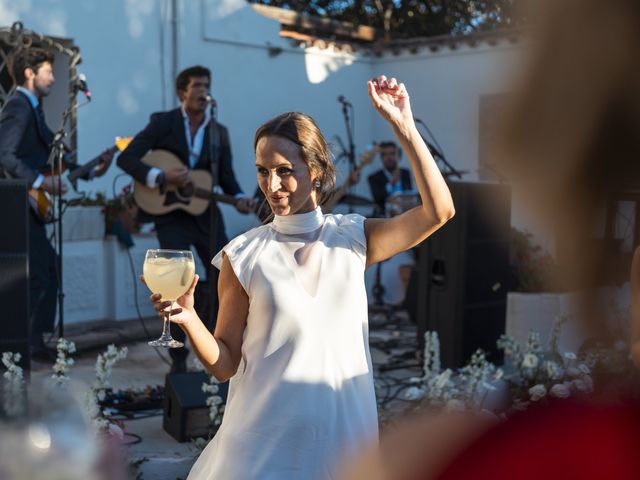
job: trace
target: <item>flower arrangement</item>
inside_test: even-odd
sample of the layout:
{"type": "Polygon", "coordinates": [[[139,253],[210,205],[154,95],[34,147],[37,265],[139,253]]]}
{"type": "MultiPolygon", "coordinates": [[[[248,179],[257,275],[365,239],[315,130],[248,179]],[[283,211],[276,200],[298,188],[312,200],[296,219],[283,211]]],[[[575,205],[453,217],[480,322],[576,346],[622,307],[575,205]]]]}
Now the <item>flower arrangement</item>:
{"type": "Polygon", "coordinates": [[[21,353],[5,352],[2,355],[2,362],[6,370],[3,374],[4,381],[3,390],[3,410],[5,415],[10,419],[20,417],[24,412],[24,398],[26,393],[23,369],[18,364],[21,359],[21,353]]]}
{"type": "Polygon", "coordinates": [[[617,378],[631,368],[627,344],[619,339],[611,345],[586,342],[577,353],[570,352],[560,353],[558,349],[558,340],[562,327],[569,320],[569,316],[560,316],[555,322],[546,348],[541,345],[539,333],[530,332],[525,345],[521,346],[511,337],[504,335],[497,341],[498,347],[505,352],[505,368],[499,368],[487,360],[486,355],[480,350],[475,352],[467,365],[457,370],[441,370],[439,339],[436,332],[426,332],[423,359],[423,376],[410,379],[411,386],[405,391],[405,399],[417,402],[420,408],[443,410],[489,410],[498,415],[507,415],[513,411],[525,409],[533,403],[545,401],[549,398],[561,399],[591,393],[596,387],[594,378],[608,377],[617,378]],[[488,401],[488,396],[506,386],[510,401],[499,403],[488,401]],[[593,372],[606,373],[596,376],[593,372]]]}
{"type": "Polygon", "coordinates": [[[70,367],[74,365],[74,360],[67,356],[76,352],[76,347],[74,343],[63,338],[59,338],[56,347],[57,352],[56,361],[53,367],[53,372],[52,377],[58,386],[67,384],[69,379],[68,374],[70,367]]]}
{"type": "Polygon", "coordinates": [[[95,366],[96,375],[96,379],[90,390],[86,393],[85,400],[85,407],[89,416],[93,421],[96,431],[102,433],[108,432],[112,425],[106,417],[108,413],[100,408],[100,403],[105,400],[107,391],[110,386],[109,381],[112,371],[113,365],[117,362],[125,358],[128,352],[127,347],[117,348],[111,343],[105,352],[98,355],[95,366]]]}
{"type": "Polygon", "coordinates": [[[540,345],[539,334],[530,331],[524,351],[513,338],[503,335],[498,342],[498,346],[505,351],[505,361],[510,364],[512,371],[506,378],[509,385],[514,409],[523,409],[533,402],[539,402],[547,397],[566,398],[572,395],[590,393],[594,387],[591,370],[584,360],[571,351],[560,355],[557,349],[557,338],[562,324],[566,322],[567,317],[559,317],[555,324],[551,335],[548,349],[544,350],[540,345]]]}
{"type": "Polygon", "coordinates": [[[420,400],[420,408],[452,410],[484,410],[485,399],[488,392],[495,389],[494,384],[502,379],[503,372],[486,359],[486,353],[478,349],[473,355],[469,363],[456,371],[449,369],[441,371],[439,338],[437,332],[426,332],[423,359],[423,377],[413,378],[409,381],[413,384],[405,393],[405,399],[412,400],[420,400]]]}
{"type": "Polygon", "coordinates": [[[553,279],[558,278],[558,265],[554,258],[540,246],[534,243],[533,235],[527,231],[521,231],[512,227],[511,232],[511,263],[514,269],[515,279],[516,282],[515,291],[520,292],[555,292],[560,291],[559,285],[553,279]]]}
{"type": "Polygon", "coordinates": [[[219,381],[205,369],[204,365],[200,362],[198,358],[194,358],[193,363],[196,369],[202,371],[208,375],[208,381],[201,386],[203,392],[210,395],[207,396],[206,403],[209,408],[210,429],[208,439],[198,438],[193,441],[197,448],[203,449],[211,438],[215,435],[222,421],[225,408],[225,403],[220,393],[219,381]]]}
{"type": "Polygon", "coordinates": [[[123,228],[130,233],[135,233],[139,231],[139,225],[136,220],[137,212],[137,208],[133,195],[133,190],[131,185],[125,185],[121,190],[119,194],[115,195],[115,189],[113,198],[107,198],[106,194],[99,192],[95,194],[95,197],[88,197],[82,200],[81,205],[86,206],[102,206],[105,219],[107,233],[112,233],[114,229],[123,228]]]}

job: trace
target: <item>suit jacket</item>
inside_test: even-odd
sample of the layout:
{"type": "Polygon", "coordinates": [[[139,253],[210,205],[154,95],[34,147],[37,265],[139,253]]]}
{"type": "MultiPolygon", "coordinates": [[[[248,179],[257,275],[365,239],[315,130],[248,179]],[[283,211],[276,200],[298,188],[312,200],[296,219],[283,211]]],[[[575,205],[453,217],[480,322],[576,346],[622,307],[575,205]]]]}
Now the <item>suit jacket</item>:
{"type": "MultiPolygon", "coordinates": [[[[26,95],[17,90],[7,102],[0,115],[0,166],[0,176],[27,180],[28,186],[33,183],[41,172],[46,172],[47,163],[51,149],[54,135],[47,125],[43,122],[26,95]]],[[[79,166],[70,161],[68,153],[65,153],[65,162],[70,172],[79,166]]],[[[89,173],[80,178],[84,180],[91,178],[89,173]]]]}
{"type": "MultiPolygon", "coordinates": [[[[374,201],[378,207],[380,212],[384,213],[385,209],[385,204],[388,194],[386,187],[389,181],[384,171],[381,169],[368,177],[368,180],[374,201]]],[[[401,168],[401,184],[403,190],[412,190],[411,175],[409,170],[401,168]]]]}
{"type": "MultiPolygon", "coordinates": [[[[133,177],[136,181],[146,184],[147,175],[151,167],[144,164],[141,159],[149,150],[160,149],[172,152],[189,168],[189,154],[181,108],[177,108],[166,112],[155,113],[151,115],[149,124],[141,132],[136,135],[129,145],[120,155],[117,161],[118,166],[133,177]]],[[[218,148],[218,183],[226,194],[235,195],[242,192],[232,168],[232,158],[228,130],[224,125],[217,123],[220,134],[220,144],[218,148]]],[[[203,169],[211,173],[210,146],[210,129],[206,128],[200,157],[193,169],[203,169]]],[[[144,213],[140,216],[142,221],[151,221],[163,223],[172,222],[177,215],[183,216],[185,212],[175,211],[164,215],[156,216],[144,213]]],[[[208,211],[196,217],[196,221],[204,227],[208,225],[209,213],[208,211]]]]}
{"type": "Polygon", "coordinates": [[[25,179],[30,186],[37,179],[39,172],[46,166],[53,134],[46,124],[42,122],[26,95],[18,90],[7,102],[0,115],[0,166],[6,175],[12,178],[25,179]]]}

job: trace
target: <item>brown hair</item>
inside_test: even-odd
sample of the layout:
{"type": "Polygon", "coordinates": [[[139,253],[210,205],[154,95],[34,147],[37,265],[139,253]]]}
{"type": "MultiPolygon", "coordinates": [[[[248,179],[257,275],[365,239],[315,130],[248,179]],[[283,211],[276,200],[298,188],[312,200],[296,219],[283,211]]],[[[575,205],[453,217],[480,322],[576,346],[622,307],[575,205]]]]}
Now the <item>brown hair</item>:
{"type": "Polygon", "coordinates": [[[24,70],[27,68],[31,68],[36,75],[41,66],[46,62],[53,64],[54,60],[54,56],[52,52],[38,48],[19,48],[11,53],[9,63],[9,71],[15,83],[20,86],[24,85],[26,81],[24,70]]]}
{"type": "Polygon", "coordinates": [[[187,88],[192,78],[197,77],[207,77],[211,82],[211,73],[209,69],[199,65],[189,67],[183,70],[177,75],[176,80],[176,93],[179,97],[180,92],[186,91],[187,88]]]}
{"type": "Polygon", "coordinates": [[[300,146],[302,159],[308,167],[313,178],[320,181],[321,187],[314,187],[319,195],[320,205],[334,189],[336,177],[333,163],[331,159],[331,154],[326,141],[319,128],[311,116],[298,112],[288,112],[277,116],[266,122],[257,129],[254,140],[254,152],[261,137],[277,136],[287,139],[300,146]]]}

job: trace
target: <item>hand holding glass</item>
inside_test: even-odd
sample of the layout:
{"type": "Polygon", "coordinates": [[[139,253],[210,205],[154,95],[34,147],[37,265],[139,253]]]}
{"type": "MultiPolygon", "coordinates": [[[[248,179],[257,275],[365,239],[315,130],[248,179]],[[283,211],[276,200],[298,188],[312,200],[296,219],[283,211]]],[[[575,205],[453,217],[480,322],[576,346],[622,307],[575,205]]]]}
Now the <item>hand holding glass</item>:
{"type": "MultiPolygon", "coordinates": [[[[187,292],[193,281],[195,273],[195,266],[193,256],[191,251],[151,249],[146,252],[143,270],[144,280],[152,293],[161,295],[162,300],[174,302],[187,292]]],[[[150,341],[148,345],[174,348],[184,347],[184,344],[173,339],[169,332],[171,310],[171,306],[163,311],[164,322],[162,335],[156,340],[150,341]]]]}

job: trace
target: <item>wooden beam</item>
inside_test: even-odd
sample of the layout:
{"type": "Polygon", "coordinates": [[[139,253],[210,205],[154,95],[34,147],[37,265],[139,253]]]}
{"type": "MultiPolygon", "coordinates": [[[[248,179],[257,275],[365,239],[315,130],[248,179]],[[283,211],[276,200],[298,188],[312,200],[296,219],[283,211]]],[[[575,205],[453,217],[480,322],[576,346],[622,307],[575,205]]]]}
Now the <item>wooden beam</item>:
{"type": "Polygon", "coordinates": [[[376,28],[365,26],[356,26],[348,22],[332,20],[300,14],[296,12],[276,7],[258,4],[251,4],[251,7],[257,12],[267,17],[272,18],[289,27],[294,27],[309,30],[315,30],[330,33],[338,36],[351,38],[363,41],[373,42],[376,38],[376,28]]]}

